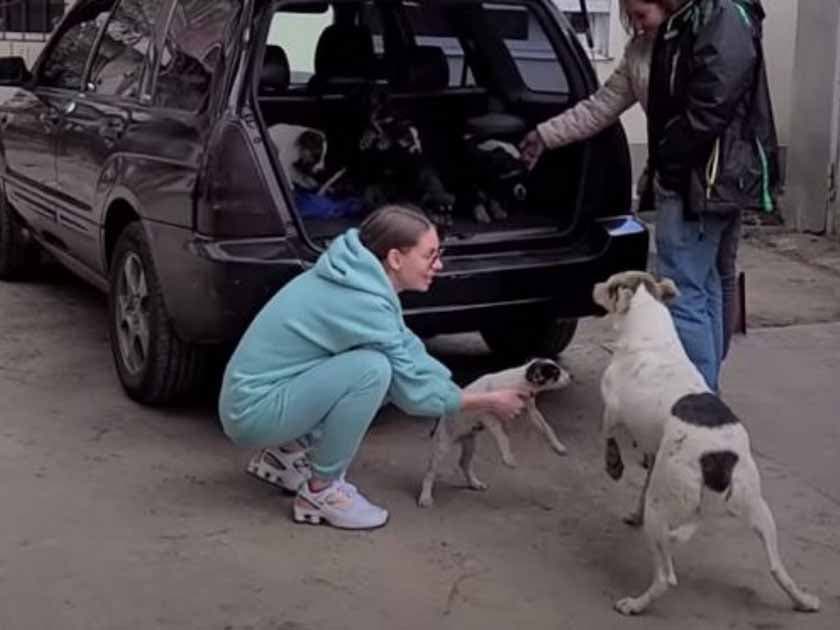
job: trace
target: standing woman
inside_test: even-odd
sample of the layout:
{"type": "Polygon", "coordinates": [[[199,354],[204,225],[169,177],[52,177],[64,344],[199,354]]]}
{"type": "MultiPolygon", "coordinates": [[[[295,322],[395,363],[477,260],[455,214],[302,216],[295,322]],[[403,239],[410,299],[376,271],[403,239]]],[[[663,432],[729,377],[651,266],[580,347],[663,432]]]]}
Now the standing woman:
{"type": "MultiPolygon", "coordinates": [[[[523,158],[532,169],[545,151],[588,139],[617,122],[621,114],[638,102],[647,113],[651,58],[658,28],[673,12],[673,4],[665,0],[619,0],[622,23],[632,36],[616,69],[599,90],[570,109],[544,122],[526,136],[520,147],[523,158]]],[[[722,287],[723,335],[723,358],[727,353],[736,322],[736,257],[741,228],[740,214],[738,215],[727,232],[722,235],[717,265],[722,287]]],[[[653,188],[645,171],[637,187],[641,196],[640,206],[644,209],[651,208],[653,188]]]]}
{"type": "Polygon", "coordinates": [[[288,283],[265,305],[244,334],[225,371],[218,409],[226,434],[239,446],[263,449],[250,462],[248,471],[297,494],[292,512],[296,522],[325,522],[340,528],[367,529],[385,525],[389,512],[369,502],[343,478],[375,414],[387,398],[407,414],[435,418],[462,410],[488,410],[506,421],[521,413],[528,395],[518,389],[476,394],[462,391],[451,379],[451,371],[428,354],[422,342],[405,326],[398,294],[407,290],[426,292],[442,267],[440,242],[435,227],[423,214],[395,204],[377,210],[357,229],[351,229],[334,240],[312,268],[288,283]]]}

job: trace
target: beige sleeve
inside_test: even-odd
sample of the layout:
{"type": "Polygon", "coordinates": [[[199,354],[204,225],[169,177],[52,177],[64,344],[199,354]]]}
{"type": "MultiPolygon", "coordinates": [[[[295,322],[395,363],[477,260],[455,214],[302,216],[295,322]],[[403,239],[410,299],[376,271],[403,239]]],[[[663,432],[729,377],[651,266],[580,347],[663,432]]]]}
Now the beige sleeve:
{"type": "Polygon", "coordinates": [[[616,122],[620,115],[635,103],[636,99],[633,91],[626,53],[608,80],[593,94],[573,107],[537,126],[537,131],[548,148],[555,148],[589,138],[616,122]]]}

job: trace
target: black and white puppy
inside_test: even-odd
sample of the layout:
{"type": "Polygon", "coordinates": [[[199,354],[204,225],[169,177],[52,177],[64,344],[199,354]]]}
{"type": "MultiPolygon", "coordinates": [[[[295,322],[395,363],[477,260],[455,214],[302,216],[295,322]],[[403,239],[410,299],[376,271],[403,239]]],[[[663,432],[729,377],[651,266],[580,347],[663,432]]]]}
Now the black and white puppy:
{"type": "Polygon", "coordinates": [[[367,98],[369,115],[366,127],[359,140],[359,157],[357,168],[365,185],[364,197],[370,206],[375,207],[382,204],[409,201],[418,205],[437,226],[445,228],[453,224],[452,212],[456,199],[446,188],[440,174],[426,155],[419,129],[414,122],[398,113],[387,93],[375,89],[367,98]]]}
{"type": "MultiPolygon", "coordinates": [[[[440,418],[432,434],[432,450],[427,471],[424,477],[418,503],[422,507],[430,507],[433,503],[432,490],[440,467],[449,451],[456,445],[461,446],[460,466],[471,489],[484,490],[487,486],[477,478],[472,466],[476,447],[477,432],[487,429],[494,438],[503,462],[511,468],[517,465],[503,421],[490,412],[462,412],[455,415],[440,418]]],[[[554,361],[546,359],[535,359],[521,366],[482,376],[464,389],[470,392],[487,392],[502,389],[521,388],[532,393],[525,412],[531,422],[543,436],[557,454],[566,455],[566,449],[537,407],[535,397],[539,392],[562,389],[570,383],[570,375],[554,361]]]]}
{"type": "Polygon", "coordinates": [[[304,126],[283,124],[275,124],[268,129],[269,136],[273,143],[283,170],[293,186],[307,191],[314,192],[319,190],[324,171],[328,145],[326,136],[322,131],[304,126]]]}
{"type": "Polygon", "coordinates": [[[615,479],[621,478],[624,469],[619,442],[628,438],[652,459],[644,494],[644,528],[653,555],[654,575],[650,587],[638,597],[625,597],[614,604],[622,614],[638,614],[676,582],[671,551],[674,542],[687,542],[698,528],[700,513],[716,508],[744,518],[759,535],[765,547],[773,577],[800,611],[818,611],[819,599],[801,590],[790,577],[780,559],[774,518],[761,493],[760,475],[751,453],[748,432],[735,415],[710,389],[683,349],[665,301],[679,295],[671,280],[658,281],[648,273],[624,272],[594,286],[593,299],[612,316],[618,335],[613,356],[602,378],[601,389],[605,407],[603,425],[607,473],[615,479]]]}
{"type": "Polygon", "coordinates": [[[461,199],[470,207],[474,219],[482,224],[505,220],[508,216],[507,208],[519,207],[526,199],[528,193],[525,184],[528,172],[518,149],[510,143],[494,139],[479,141],[469,137],[465,138],[467,178],[471,184],[461,199]]]}

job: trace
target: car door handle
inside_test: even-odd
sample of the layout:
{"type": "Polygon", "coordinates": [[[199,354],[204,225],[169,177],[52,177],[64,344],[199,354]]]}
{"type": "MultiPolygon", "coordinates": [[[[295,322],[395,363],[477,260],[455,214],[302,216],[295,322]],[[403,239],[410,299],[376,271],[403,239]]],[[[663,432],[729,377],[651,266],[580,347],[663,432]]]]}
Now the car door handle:
{"type": "Polygon", "coordinates": [[[99,131],[99,135],[104,138],[110,140],[117,140],[123,135],[126,129],[126,122],[124,119],[117,117],[108,117],[100,124],[99,131]]]}

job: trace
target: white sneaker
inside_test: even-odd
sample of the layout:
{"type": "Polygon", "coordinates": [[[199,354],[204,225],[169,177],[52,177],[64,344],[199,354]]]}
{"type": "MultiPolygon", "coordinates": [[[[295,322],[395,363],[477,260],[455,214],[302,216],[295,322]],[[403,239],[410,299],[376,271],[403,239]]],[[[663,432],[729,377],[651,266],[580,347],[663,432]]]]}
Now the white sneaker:
{"type": "Polygon", "coordinates": [[[312,492],[308,483],[301,486],[294,504],[293,511],[294,520],[299,523],[319,524],[324,521],[337,528],[350,529],[372,529],[384,526],[389,517],[388,511],[372,504],[352,485],[341,479],[335,481],[319,492],[312,492]]]}
{"type": "Polygon", "coordinates": [[[246,469],[247,473],[278,487],[287,492],[294,493],[309,480],[311,473],[310,466],[306,451],[286,452],[278,448],[270,448],[261,451],[252,457],[246,469]]]}

